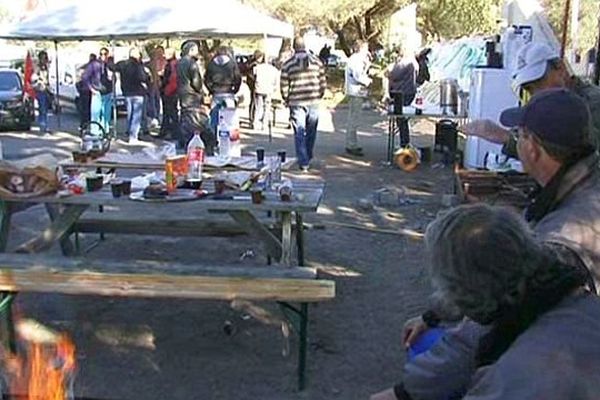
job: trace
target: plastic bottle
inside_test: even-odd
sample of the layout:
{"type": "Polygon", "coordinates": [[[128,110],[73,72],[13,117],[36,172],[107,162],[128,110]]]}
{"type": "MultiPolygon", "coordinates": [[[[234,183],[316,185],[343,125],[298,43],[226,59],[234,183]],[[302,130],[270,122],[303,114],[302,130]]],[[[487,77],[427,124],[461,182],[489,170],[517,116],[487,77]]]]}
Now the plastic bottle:
{"type": "Polygon", "coordinates": [[[415,114],[418,115],[422,115],[423,111],[423,102],[424,104],[423,95],[420,87],[419,89],[418,87],[417,92],[415,98],[415,114]]]}
{"type": "Polygon", "coordinates": [[[224,121],[223,116],[219,116],[219,122],[217,127],[218,135],[218,142],[219,158],[222,160],[229,160],[230,156],[230,150],[231,144],[229,127],[227,125],[224,121]]]}
{"type": "Polygon", "coordinates": [[[188,181],[202,181],[202,173],[204,158],[204,154],[205,146],[199,134],[200,133],[195,133],[193,137],[188,144],[187,149],[188,175],[188,181]]]}
{"type": "Polygon", "coordinates": [[[415,115],[419,115],[423,114],[423,92],[420,87],[419,89],[418,87],[417,92],[417,93],[415,97],[415,115]]]}

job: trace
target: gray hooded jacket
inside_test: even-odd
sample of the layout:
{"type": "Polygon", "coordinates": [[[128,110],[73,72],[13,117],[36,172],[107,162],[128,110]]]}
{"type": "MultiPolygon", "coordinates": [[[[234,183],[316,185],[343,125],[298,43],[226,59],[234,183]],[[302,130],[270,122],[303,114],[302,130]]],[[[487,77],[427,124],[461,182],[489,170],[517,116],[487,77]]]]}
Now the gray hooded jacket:
{"type": "MultiPolygon", "coordinates": [[[[479,340],[489,329],[469,320],[465,320],[457,327],[448,331],[446,335],[428,351],[405,365],[403,386],[413,400],[433,400],[461,398],[466,393],[469,400],[522,399],[596,399],[600,393],[598,386],[593,396],[589,394],[578,397],[574,391],[568,396],[559,397],[557,385],[567,385],[567,390],[574,390],[569,382],[576,382],[583,370],[600,371],[600,355],[591,355],[599,349],[600,309],[595,305],[577,305],[575,310],[558,308],[544,315],[527,331],[512,345],[496,364],[476,371],[475,354],[479,340]],[[542,352],[540,346],[533,346],[537,342],[544,343],[550,351],[556,340],[566,341],[574,339],[590,351],[590,357],[582,357],[586,352],[569,355],[571,344],[561,342],[563,353],[542,352]],[[545,370],[541,367],[546,367],[558,379],[556,386],[544,378],[545,370]],[[564,325],[554,321],[554,314],[557,322],[570,316],[572,321],[564,325]],[[592,310],[587,318],[580,310],[592,310]],[[512,386],[522,386],[518,394],[512,386]],[[533,347],[530,355],[526,342],[533,347]],[[543,336],[538,330],[548,337],[543,341],[543,336]],[[534,349],[541,351],[535,354],[534,349]]],[[[540,220],[534,227],[534,232],[544,241],[553,246],[559,246],[575,254],[594,276],[596,288],[600,289],[600,171],[598,154],[594,153],[576,164],[568,170],[558,191],[555,208],[540,220]]],[[[581,387],[586,390],[597,383],[589,382],[581,387]]],[[[600,375],[595,375],[595,382],[600,382],[600,375]]]]}

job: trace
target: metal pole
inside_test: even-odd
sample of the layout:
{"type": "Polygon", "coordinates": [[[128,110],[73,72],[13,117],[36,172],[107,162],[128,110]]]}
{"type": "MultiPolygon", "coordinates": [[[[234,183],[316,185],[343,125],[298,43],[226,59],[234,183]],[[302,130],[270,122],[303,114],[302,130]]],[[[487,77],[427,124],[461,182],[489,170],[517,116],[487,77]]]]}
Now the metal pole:
{"type": "MultiPolygon", "coordinates": [[[[112,122],[114,139],[117,139],[117,121],[118,115],[116,93],[116,72],[109,69],[107,64],[107,73],[110,71],[112,75],[112,96],[113,94],[112,103],[112,114],[113,118],[112,122]]],[[[109,42],[111,46],[111,55],[113,59],[113,65],[115,61],[114,59],[115,53],[115,43],[113,39],[110,39],[109,42]]]]}
{"type": "Polygon", "coordinates": [[[301,391],[305,389],[306,385],[306,370],[307,348],[308,342],[307,338],[308,330],[308,303],[301,303],[300,310],[299,348],[298,375],[298,390],[301,391]]]}
{"type": "Polygon", "coordinates": [[[569,20],[570,0],[566,0],[565,2],[565,6],[563,18],[562,31],[561,40],[560,59],[564,59],[566,47],[569,20]]]}
{"type": "Polygon", "coordinates": [[[580,0],[573,0],[571,14],[571,37],[572,57],[572,61],[575,65],[576,57],[577,52],[578,54],[579,42],[578,36],[579,32],[579,20],[580,4],[580,0]]]}
{"type": "Polygon", "coordinates": [[[59,129],[61,126],[60,93],[59,84],[60,80],[59,73],[59,67],[58,46],[58,41],[54,40],[55,54],[55,62],[56,84],[56,94],[55,98],[56,104],[56,109],[57,125],[59,129]]]}
{"type": "MultiPolygon", "coordinates": [[[[599,12],[598,27],[598,36],[596,46],[596,51],[594,67],[594,72],[593,81],[596,85],[600,85],[600,14],[599,12]]],[[[600,10],[600,6],[599,4],[599,8],[600,10]]]]}

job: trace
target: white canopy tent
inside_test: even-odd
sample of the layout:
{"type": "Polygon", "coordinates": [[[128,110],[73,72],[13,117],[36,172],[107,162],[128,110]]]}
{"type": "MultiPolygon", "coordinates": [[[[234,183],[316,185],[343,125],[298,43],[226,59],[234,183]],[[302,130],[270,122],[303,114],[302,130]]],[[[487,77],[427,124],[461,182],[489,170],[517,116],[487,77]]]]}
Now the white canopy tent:
{"type": "Polygon", "coordinates": [[[94,2],[76,1],[68,5],[36,14],[20,22],[0,30],[0,38],[10,39],[63,41],[86,40],[135,39],[177,37],[203,38],[220,37],[292,37],[294,32],[292,25],[261,13],[253,8],[242,4],[234,0],[198,0],[194,1],[182,0],[103,0],[94,2]]]}
{"type": "MultiPolygon", "coordinates": [[[[288,38],[294,35],[294,26],[264,14],[249,6],[242,4],[235,0],[102,0],[93,2],[73,0],[71,3],[35,14],[20,22],[0,28],[0,39],[31,40],[46,40],[55,42],[56,58],[56,89],[57,99],[59,94],[58,75],[58,43],[66,41],[93,40],[125,40],[182,37],[188,39],[214,38],[257,37],[273,37],[288,38]]],[[[112,122],[116,130],[116,117],[112,122]]],[[[60,114],[57,122],[60,127],[60,114]]]]}

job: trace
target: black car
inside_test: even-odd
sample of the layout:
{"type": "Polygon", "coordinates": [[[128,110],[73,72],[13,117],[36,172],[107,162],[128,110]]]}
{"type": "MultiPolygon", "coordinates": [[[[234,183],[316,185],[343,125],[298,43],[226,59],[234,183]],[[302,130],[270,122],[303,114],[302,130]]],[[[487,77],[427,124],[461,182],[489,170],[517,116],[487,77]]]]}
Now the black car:
{"type": "Polygon", "coordinates": [[[34,119],[34,107],[33,100],[25,92],[22,78],[18,70],[8,69],[0,70],[0,126],[4,127],[8,126],[15,127],[20,130],[29,130],[34,119]]]}

